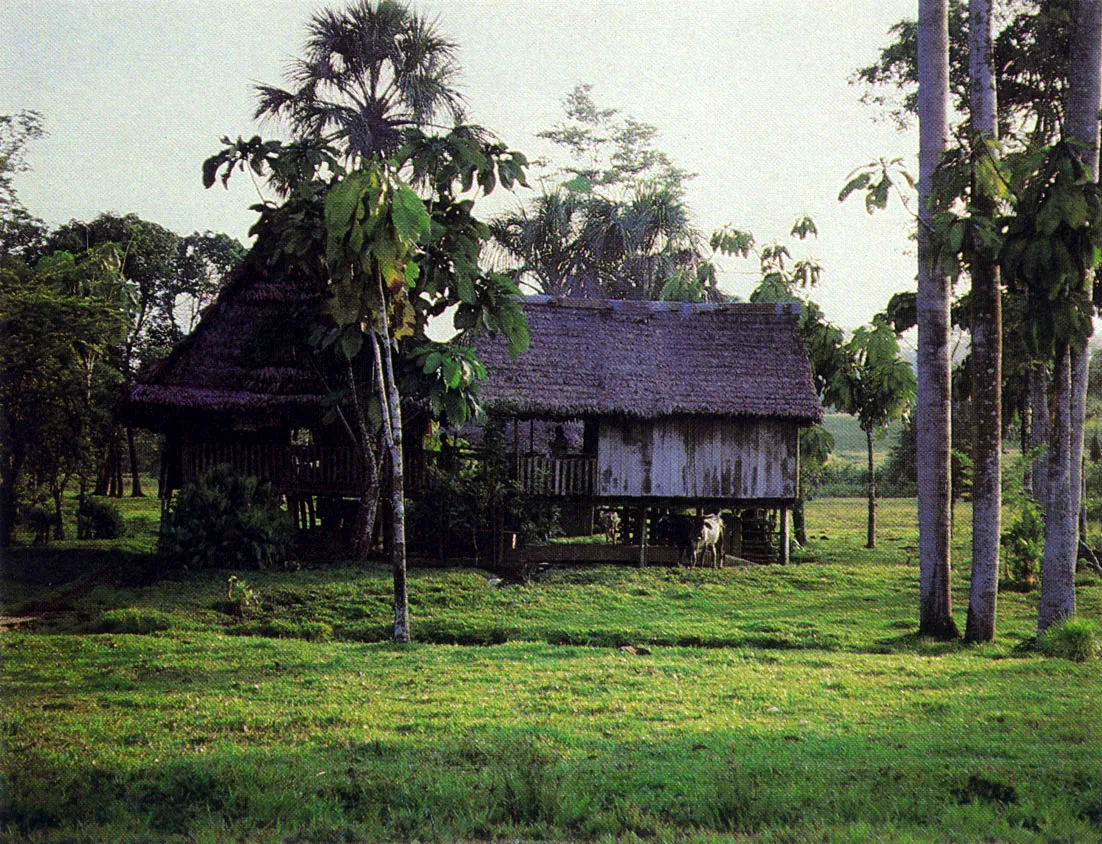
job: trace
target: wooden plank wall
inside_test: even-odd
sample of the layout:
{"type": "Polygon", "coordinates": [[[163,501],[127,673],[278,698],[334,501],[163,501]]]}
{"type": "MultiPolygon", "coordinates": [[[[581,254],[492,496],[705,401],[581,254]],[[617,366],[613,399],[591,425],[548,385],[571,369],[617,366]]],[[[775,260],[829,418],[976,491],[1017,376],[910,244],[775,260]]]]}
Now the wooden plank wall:
{"type": "Polygon", "coordinates": [[[724,497],[746,499],[795,498],[798,466],[798,429],[795,424],[770,420],[733,421],[702,417],[675,417],[651,421],[601,420],[597,467],[598,494],[612,496],[724,497]]]}

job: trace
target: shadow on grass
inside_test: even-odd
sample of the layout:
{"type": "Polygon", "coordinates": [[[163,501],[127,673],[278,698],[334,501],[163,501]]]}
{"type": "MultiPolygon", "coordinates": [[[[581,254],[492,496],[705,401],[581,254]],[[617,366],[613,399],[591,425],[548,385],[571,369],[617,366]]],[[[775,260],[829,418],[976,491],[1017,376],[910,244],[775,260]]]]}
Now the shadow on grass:
{"type": "Polygon", "coordinates": [[[981,763],[963,756],[954,764],[930,765],[921,746],[901,753],[899,743],[786,729],[746,736],[733,729],[703,732],[685,731],[667,739],[573,744],[574,738],[536,729],[499,726],[469,730],[432,743],[417,739],[267,747],[220,745],[179,754],[161,763],[101,759],[93,764],[72,764],[31,752],[8,770],[3,834],[64,840],[67,834],[147,836],[200,836],[215,829],[242,839],[273,827],[310,840],[445,840],[641,836],[695,832],[755,835],[772,830],[802,830],[809,835],[784,840],[821,840],[823,825],[933,830],[930,840],[944,840],[962,816],[999,837],[1024,828],[1069,840],[1085,840],[1099,832],[1099,781],[1080,766],[1053,759],[1049,765],[1019,770],[1004,762],[981,763]]]}

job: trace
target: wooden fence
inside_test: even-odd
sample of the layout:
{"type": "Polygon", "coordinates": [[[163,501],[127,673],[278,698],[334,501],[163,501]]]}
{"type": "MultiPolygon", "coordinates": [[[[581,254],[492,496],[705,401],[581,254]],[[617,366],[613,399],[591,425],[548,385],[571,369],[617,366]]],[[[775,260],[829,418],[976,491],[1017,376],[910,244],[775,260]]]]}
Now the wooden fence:
{"type": "Polygon", "coordinates": [[[518,458],[516,479],[526,493],[533,495],[558,496],[592,496],[595,490],[596,466],[596,458],[579,456],[558,458],[536,455],[523,455],[518,458]]]}
{"type": "Polygon", "coordinates": [[[360,493],[363,476],[362,462],[355,449],[350,448],[315,446],[282,446],[251,444],[192,443],[184,446],[182,452],[182,480],[186,482],[219,464],[227,464],[240,474],[252,475],[270,482],[275,490],[284,494],[325,494],[354,496],[360,493]]]}

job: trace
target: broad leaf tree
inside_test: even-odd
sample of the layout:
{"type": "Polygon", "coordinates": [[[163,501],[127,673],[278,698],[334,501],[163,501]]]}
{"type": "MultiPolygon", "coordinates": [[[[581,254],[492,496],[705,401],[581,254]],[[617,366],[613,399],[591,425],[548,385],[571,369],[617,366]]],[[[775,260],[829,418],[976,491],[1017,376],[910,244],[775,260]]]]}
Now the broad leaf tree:
{"type": "MultiPolygon", "coordinates": [[[[751,232],[727,226],[713,233],[710,244],[717,253],[745,258],[757,256],[762,279],[750,295],[751,303],[796,303],[800,309],[798,329],[807,350],[816,392],[824,404],[831,404],[833,384],[846,359],[842,351],[843,331],[827,321],[821,308],[810,298],[809,290],[818,283],[822,268],[813,257],[794,259],[787,246],[777,241],[758,249],[751,232]]],[[[826,465],[834,444],[832,435],[820,424],[801,431],[799,442],[801,468],[796,500],[792,512],[795,539],[800,545],[807,542],[805,511],[805,475],[826,465]]],[[[801,241],[818,234],[813,219],[805,215],[796,220],[790,234],[801,241]]]]}
{"type": "Polygon", "coordinates": [[[341,12],[324,10],[313,17],[304,57],[292,69],[293,92],[262,86],[258,114],[285,117],[297,138],[292,144],[255,139],[233,143],[204,163],[204,183],[208,186],[242,168],[269,177],[285,200],[259,206],[258,243],[278,271],[301,273],[316,282],[324,304],[313,334],[314,346],[337,359],[355,428],[345,425],[364,455],[365,483],[354,530],[357,553],[368,552],[381,487],[390,496],[389,545],[394,576],[394,637],[402,643],[410,639],[406,578],[402,420],[403,384],[427,396],[431,409],[444,421],[462,425],[478,407],[472,388],[483,370],[465,347],[428,341],[425,325],[453,307],[456,329],[502,331],[515,355],[528,346],[527,330],[516,287],[507,277],[483,271],[479,256],[490,229],[473,215],[475,197],[524,182],[525,156],[508,149],[481,127],[458,124],[440,133],[431,124],[439,113],[460,117],[459,97],[449,85],[455,74],[454,46],[405,6],[385,0],[375,3],[361,0],[341,12]]]}
{"type": "Polygon", "coordinates": [[[45,255],[34,269],[7,261],[0,271],[0,547],[10,544],[20,483],[29,469],[36,482],[47,487],[55,508],[55,530],[59,532],[62,495],[71,476],[87,477],[91,441],[110,419],[106,404],[118,390],[117,370],[108,362],[125,332],[125,321],[117,303],[119,255],[113,243],[76,260],[71,254],[62,252],[45,255]]]}
{"type": "Polygon", "coordinates": [[[876,531],[876,493],[874,459],[874,435],[892,421],[902,418],[910,408],[915,394],[915,377],[910,365],[900,357],[898,339],[888,319],[880,314],[871,325],[858,328],[848,343],[840,350],[841,364],[835,368],[827,394],[828,400],[841,411],[854,415],[866,436],[867,450],[867,548],[874,548],[876,531]]]}

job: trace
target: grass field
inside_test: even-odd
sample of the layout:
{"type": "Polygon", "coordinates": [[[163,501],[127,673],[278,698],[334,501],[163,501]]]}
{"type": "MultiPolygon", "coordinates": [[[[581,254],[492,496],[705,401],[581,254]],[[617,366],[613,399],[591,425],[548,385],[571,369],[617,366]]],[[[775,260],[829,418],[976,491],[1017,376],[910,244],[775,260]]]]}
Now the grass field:
{"type": "MultiPolygon", "coordinates": [[[[14,841],[305,841],[526,839],[840,841],[1099,841],[1102,837],[1102,685],[1098,665],[1040,656],[1031,646],[1037,595],[1007,592],[1000,598],[999,641],[982,647],[914,638],[917,602],[913,500],[881,503],[880,549],[864,551],[863,501],[829,499],[809,504],[810,544],[792,565],[713,570],[608,568],[548,570],[527,584],[493,584],[481,570],[415,570],[409,579],[415,646],[388,644],[389,574],[380,566],[255,573],[221,571],[157,578],[145,557],[109,547],[22,549],[5,562],[5,609],[42,615],[35,624],[2,635],[4,705],[0,717],[4,764],[0,839],[14,841]],[[229,577],[244,577],[257,600],[228,601],[229,577]]],[[[1081,615],[1102,618],[1102,579],[1079,576],[1081,615]]],[[[966,605],[966,577],[955,574],[957,613],[966,605]]],[[[961,560],[968,538],[963,528],[954,539],[961,560]]]]}
{"type": "MultiPolygon", "coordinates": [[[[824,415],[823,426],[834,438],[833,455],[835,459],[855,463],[863,467],[867,465],[867,446],[866,435],[860,428],[854,416],[835,412],[829,412],[824,415]]],[[[902,421],[893,421],[885,430],[874,436],[874,461],[878,467],[886,458],[891,449],[897,442],[903,427],[902,421]]]]}

